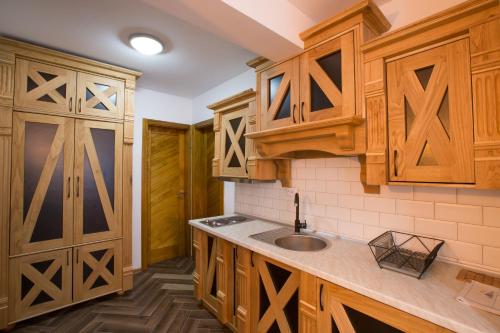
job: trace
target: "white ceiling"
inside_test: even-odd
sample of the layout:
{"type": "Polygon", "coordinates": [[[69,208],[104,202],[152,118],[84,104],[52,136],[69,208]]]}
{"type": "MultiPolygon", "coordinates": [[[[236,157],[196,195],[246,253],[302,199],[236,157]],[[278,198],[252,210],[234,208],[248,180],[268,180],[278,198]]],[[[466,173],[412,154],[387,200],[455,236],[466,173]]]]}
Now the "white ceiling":
{"type": "Polygon", "coordinates": [[[0,0],[0,34],[25,40],[91,58],[138,70],[145,73],[137,84],[142,87],[185,97],[193,97],[247,70],[245,62],[255,57],[253,53],[210,33],[137,0],[0,0]],[[149,57],[140,54],[126,44],[129,35],[135,32],[147,32],[160,37],[167,47],[167,52],[161,55],[149,57]]]}

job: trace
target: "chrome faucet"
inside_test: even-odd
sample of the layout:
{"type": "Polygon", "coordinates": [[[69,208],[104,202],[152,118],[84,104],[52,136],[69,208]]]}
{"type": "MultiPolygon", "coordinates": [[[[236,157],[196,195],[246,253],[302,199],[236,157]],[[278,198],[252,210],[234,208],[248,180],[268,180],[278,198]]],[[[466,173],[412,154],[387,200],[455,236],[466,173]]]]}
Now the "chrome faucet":
{"type": "Polygon", "coordinates": [[[296,217],[294,227],[295,225],[295,233],[300,233],[300,230],[308,227],[305,220],[304,223],[301,223],[299,217],[299,194],[297,193],[295,193],[294,203],[296,210],[296,217]]]}

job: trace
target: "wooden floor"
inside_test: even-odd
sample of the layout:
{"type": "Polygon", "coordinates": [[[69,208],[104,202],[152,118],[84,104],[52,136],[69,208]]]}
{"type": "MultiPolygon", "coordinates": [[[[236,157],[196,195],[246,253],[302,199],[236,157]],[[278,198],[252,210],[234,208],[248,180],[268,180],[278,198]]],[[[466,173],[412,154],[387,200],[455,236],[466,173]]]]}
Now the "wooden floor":
{"type": "Polygon", "coordinates": [[[134,289],[122,296],[114,295],[107,296],[17,324],[13,332],[36,332],[59,333],[94,332],[185,332],[208,333],[231,332],[221,325],[209,312],[202,308],[193,296],[193,288],[191,274],[193,270],[193,264],[190,258],[177,258],[151,266],[147,271],[136,274],[134,281],[134,289]]]}

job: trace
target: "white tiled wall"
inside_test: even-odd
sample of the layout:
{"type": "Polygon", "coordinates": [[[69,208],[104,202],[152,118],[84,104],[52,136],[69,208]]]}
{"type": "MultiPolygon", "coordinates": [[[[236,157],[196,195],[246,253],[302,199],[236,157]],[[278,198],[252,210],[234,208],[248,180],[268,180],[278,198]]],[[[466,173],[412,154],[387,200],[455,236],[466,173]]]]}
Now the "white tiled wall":
{"type": "MultiPolygon", "coordinates": [[[[387,230],[396,230],[435,237],[447,241],[439,254],[442,259],[491,271],[500,272],[500,191],[493,190],[483,191],[468,189],[400,186],[382,186],[379,194],[365,194],[359,178],[360,168],[357,158],[340,157],[328,159],[292,160],[292,187],[297,189],[301,196],[301,219],[306,218],[310,228],[339,234],[345,237],[365,241],[372,239],[387,230]]],[[[282,188],[279,182],[275,184],[236,184],[236,211],[239,212],[292,224],[294,220],[293,191],[282,188]]]]}

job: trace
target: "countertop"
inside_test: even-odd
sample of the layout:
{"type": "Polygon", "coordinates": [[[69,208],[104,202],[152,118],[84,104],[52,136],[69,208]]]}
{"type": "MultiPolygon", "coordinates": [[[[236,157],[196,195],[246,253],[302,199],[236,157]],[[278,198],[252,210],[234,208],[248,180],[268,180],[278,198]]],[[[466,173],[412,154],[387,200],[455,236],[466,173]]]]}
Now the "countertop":
{"type": "Polygon", "coordinates": [[[380,269],[374,259],[369,247],[364,243],[347,240],[323,233],[317,233],[329,240],[331,245],[324,250],[317,252],[299,252],[288,250],[250,238],[251,235],[282,227],[282,225],[258,219],[243,223],[216,228],[212,228],[200,223],[203,219],[189,221],[192,226],[231,242],[336,284],[454,331],[462,333],[500,333],[500,317],[465,305],[456,301],[456,297],[463,287],[465,283],[455,279],[461,267],[443,262],[435,261],[429,268],[420,280],[415,278],[391,271],[380,269]]]}

